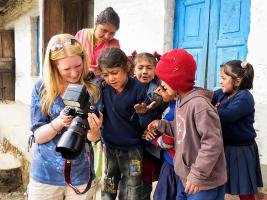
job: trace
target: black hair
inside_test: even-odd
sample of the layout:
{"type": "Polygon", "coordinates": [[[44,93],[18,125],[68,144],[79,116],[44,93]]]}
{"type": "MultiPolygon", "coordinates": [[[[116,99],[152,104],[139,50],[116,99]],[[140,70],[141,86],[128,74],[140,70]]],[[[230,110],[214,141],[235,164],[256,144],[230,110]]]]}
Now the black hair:
{"type": "Polygon", "coordinates": [[[112,7],[107,7],[107,8],[102,11],[101,11],[99,15],[97,15],[95,25],[102,24],[107,24],[109,23],[115,26],[116,30],[120,29],[119,28],[120,23],[120,19],[117,13],[112,7]]]}
{"type": "Polygon", "coordinates": [[[144,53],[140,53],[135,56],[133,62],[134,66],[137,64],[138,60],[144,58],[151,62],[154,66],[155,67],[156,67],[157,61],[155,57],[151,53],[143,52],[144,53]]]}
{"type": "Polygon", "coordinates": [[[222,70],[223,70],[225,74],[231,77],[233,81],[234,89],[240,90],[243,89],[249,89],[249,90],[253,88],[254,71],[253,66],[249,63],[245,61],[236,60],[232,60],[225,63],[220,66],[222,70]],[[237,88],[236,85],[237,78],[241,78],[241,82],[239,86],[237,88]]]}
{"type": "Polygon", "coordinates": [[[101,67],[108,68],[121,67],[123,70],[128,71],[128,58],[124,52],[121,49],[113,47],[111,48],[105,48],[100,54],[98,60],[98,67],[101,71],[101,67]]]}

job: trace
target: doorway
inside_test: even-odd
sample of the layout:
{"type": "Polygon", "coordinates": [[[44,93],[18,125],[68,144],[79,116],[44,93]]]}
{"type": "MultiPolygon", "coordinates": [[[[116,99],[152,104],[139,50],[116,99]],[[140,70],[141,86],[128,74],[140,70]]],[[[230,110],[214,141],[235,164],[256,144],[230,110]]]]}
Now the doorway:
{"type": "Polygon", "coordinates": [[[43,54],[44,56],[45,49],[51,37],[56,34],[63,33],[69,33],[75,35],[77,31],[83,28],[94,27],[94,0],[56,0],[58,1],[52,0],[45,0],[43,5],[44,7],[44,18],[43,27],[44,31],[43,42],[43,54]]]}
{"type": "Polygon", "coordinates": [[[15,62],[14,41],[14,31],[12,30],[0,30],[0,100],[4,101],[9,100],[14,101],[15,99],[15,62]]]}
{"type": "Polygon", "coordinates": [[[219,72],[221,64],[229,60],[237,59],[244,60],[247,54],[247,42],[250,24],[250,0],[176,0],[175,20],[174,29],[174,48],[183,48],[189,51],[194,57],[197,64],[196,85],[211,89],[218,88],[220,76],[219,72]]]}

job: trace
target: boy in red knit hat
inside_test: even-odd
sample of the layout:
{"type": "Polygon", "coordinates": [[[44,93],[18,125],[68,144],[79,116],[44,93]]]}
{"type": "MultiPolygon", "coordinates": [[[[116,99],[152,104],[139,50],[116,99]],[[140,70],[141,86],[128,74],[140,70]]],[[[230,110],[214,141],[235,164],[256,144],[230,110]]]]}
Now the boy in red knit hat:
{"type": "Polygon", "coordinates": [[[177,176],[177,194],[176,199],[181,200],[205,199],[206,200],[223,200],[225,192],[224,187],[227,178],[222,136],[219,117],[216,110],[211,104],[212,92],[202,88],[194,87],[196,68],[196,64],[192,55],[182,49],[175,49],[162,56],[156,67],[156,74],[162,81],[163,88],[169,95],[178,94],[179,96],[176,105],[174,121],[170,122],[163,119],[151,122],[148,127],[148,131],[155,131],[156,129],[162,133],[166,133],[174,137],[175,145],[174,169],[177,176]]]}

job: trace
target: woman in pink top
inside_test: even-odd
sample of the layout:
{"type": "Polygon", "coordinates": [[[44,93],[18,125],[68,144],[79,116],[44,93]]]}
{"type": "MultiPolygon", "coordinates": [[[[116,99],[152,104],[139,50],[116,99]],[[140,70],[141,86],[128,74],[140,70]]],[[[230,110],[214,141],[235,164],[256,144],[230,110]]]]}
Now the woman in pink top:
{"type": "Polygon", "coordinates": [[[108,7],[104,10],[98,15],[97,16],[95,24],[95,28],[89,28],[83,29],[77,32],[75,37],[80,41],[86,50],[86,51],[88,55],[89,70],[93,71],[96,75],[99,75],[96,70],[97,68],[97,59],[102,50],[108,47],[116,47],[120,48],[120,45],[118,40],[114,38],[116,31],[119,29],[120,19],[118,15],[114,10],[112,7],[108,7]]]}

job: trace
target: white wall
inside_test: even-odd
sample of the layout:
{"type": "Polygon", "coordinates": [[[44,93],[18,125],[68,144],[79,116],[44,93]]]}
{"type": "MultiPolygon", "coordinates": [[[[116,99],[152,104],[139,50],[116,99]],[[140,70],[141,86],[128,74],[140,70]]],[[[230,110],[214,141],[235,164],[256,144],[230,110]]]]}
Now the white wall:
{"type": "MultiPolygon", "coordinates": [[[[128,56],[135,50],[139,53],[145,51],[153,53],[155,50],[159,53],[163,53],[164,41],[164,8],[165,0],[137,0],[133,1],[117,0],[102,0],[100,1],[95,1],[95,6],[94,10],[95,16],[107,7],[109,6],[113,7],[120,17],[120,28],[116,34],[116,38],[120,40],[121,47],[128,56]]],[[[169,1],[173,3],[173,0],[169,1]]]]}
{"type": "Polygon", "coordinates": [[[257,138],[257,142],[259,147],[261,162],[267,165],[267,137],[266,133],[267,129],[267,122],[266,124],[267,116],[267,58],[266,54],[267,50],[267,28],[266,24],[267,18],[267,2],[263,0],[251,0],[251,20],[250,31],[248,41],[248,53],[247,60],[253,64],[255,72],[254,81],[254,88],[252,92],[256,103],[255,107],[256,107],[255,127],[257,130],[258,137],[257,138]]]}
{"type": "Polygon", "coordinates": [[[32,87],[34,82],[35,81],[31,75],[32,59],[31,51],[32,37],[31,22],[30,17],[34,17],[39,15],[37,6],[33,8],[27,12],[27,14],[21,16],[13,21],[8,23],[5,28],[8,29],[14,29],[15,54],[15,59],[16,57],[15,64],[16,77],[15,90],[15,100],[20,101],[26,104],[30,104],[32,87]]]}

